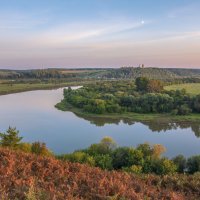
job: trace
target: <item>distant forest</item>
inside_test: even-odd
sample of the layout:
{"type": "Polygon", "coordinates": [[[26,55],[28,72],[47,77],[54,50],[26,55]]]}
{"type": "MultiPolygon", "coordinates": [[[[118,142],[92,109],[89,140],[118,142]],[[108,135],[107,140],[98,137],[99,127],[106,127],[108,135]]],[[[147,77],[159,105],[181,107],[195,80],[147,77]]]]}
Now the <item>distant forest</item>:
{"type": "Polygon", "coordinates": [[[200,82],[200,69],[192,69],[170,68],[153,68],[131,67],[124,67],[120,68],[100,68],[68,69],[51,69],[29,70],[0,70],[0,79],[10,80],[33,79],[52,79],[73,78],[77,78],[86,79],[90,78],[97,79],[135,79],[138,77],[147,77],[150,79],[156,79],[168,81],[170,82],[175,80],[185,82],[200,82]]]}

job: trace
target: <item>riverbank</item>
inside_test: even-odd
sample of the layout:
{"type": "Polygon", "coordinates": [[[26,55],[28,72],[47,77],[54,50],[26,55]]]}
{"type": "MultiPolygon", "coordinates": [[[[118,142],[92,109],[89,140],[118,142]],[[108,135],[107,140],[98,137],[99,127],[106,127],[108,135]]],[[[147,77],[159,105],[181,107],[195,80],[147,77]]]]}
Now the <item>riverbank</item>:
{"type": "Polygon", "coordinates": [[[162,114],[144,114],[128,112],[122,113],[114,113],[96,114],[86,112],[81,109],[75,107],[68,103],[69,104],[67,104],[62,101],[54,106],[61,111],[70,111],[77,115],[81,117],[105,119],[128,119],[138,121],[143,121],[160,120],[180,121],[182,122],[187,121],[200,121],[200,114],[181,115],[162,114]]]}

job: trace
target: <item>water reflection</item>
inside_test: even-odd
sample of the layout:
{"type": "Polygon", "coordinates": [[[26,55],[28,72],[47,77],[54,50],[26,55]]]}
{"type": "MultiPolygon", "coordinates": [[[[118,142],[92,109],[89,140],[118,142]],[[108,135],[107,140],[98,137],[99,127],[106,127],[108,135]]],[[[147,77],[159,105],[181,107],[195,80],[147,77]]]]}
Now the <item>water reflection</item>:
{"type": "Polygon", "coordinates": [[[183,129],[187,129],[190,128],[195,135],[196,137],[200,137],[200,121],[175,121],[168,118],[157,119],[145,121],[136,120],[127,118],[120,118],[100,117],[92,117],[78,114],[74,114],[78,117],[82,118],[99,127],[102,127],[106,125],[107,124],[114,124],[119,125],[121,122],[128,125],[133,125],[138,122],[139,122],[144,125],[145,125],[153,132],[165,132],[171,130],[183,129]]]}

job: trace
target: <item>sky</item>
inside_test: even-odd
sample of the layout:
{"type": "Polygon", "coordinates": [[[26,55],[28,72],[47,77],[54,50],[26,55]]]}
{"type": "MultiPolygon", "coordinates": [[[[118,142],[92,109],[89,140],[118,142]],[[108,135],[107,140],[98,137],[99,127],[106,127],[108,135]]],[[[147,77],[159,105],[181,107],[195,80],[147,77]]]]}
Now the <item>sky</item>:
{"type": "Polygon", "coordinates": [[[151,67],[177,67],[200,68],[200,0],[95,0],[0,0],[0,68],[9,69],[49,68],[54,67],[76,68],[85,67],[110,67],[137,66],[140,64],[151,67]]]}

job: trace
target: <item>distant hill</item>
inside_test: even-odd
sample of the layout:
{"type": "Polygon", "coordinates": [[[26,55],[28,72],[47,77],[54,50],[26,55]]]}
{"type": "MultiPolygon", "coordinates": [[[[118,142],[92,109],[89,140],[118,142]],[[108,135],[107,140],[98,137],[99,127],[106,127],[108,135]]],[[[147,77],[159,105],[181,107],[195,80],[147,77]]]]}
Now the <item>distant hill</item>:
{"type": "Polygon", "coordinates": [[[147,77],[151,79],[165,79],[163,80],[169,79],[173,79],[181,77],[173,72],[166,70],[168,69],[156,68],[142,68],[136,67],[138,68],[128,67],[122,67],[124,68],[114,69],[109,71],[105,76],[107,78],[112,78],[129,79],[134,79],[138,77],[143,76],[147,77]]]}
{"type": "Polygon", "coordinates": [[[67,78],[84,78],[105,79],[134,79],[138,77],[143,76],[153,79],[170,80],[176,79],[191,78],[200,78],[200,69],[191,69],[169,68],[151,68],[131,67],[124,67],[120,68],[87,68],[81,69],[83,68],[77,69],[52,69],[30,70],[0,70],[0,79],[34,79],[67,78]]]}
{"type": "Polygon", "coordinates": [[[166,69],[166,70],[171,72],[181,77],[200,77],[200,69],[187,69],[173,68],[170,68],[166,69]]]}
{"type": "Polygon", "coordinates": [[[109,200],[114,199],[118,200],[127,199],[135,200],[144,199],[170,199],[174,200],[195,199],[199,198],[199,188],[197,184],[198,177],[192,176],[181,175],[161,177],[152,175],[142,176],[115,171],[104,171],[98,168],[88,166],[83,164],[63,162],[55,159],[55,158],[42,157],[31,154],[0,148],[0,195],[1,199],[41,199],[50,200],[55,199],[64,200],[68,199],[73,200],[109,200]]]}
{"type": "Polygon", "coordinates": [[[146,68],[136,67],[138,68],[130,67],[124,67],[122,68],[109,70],[105,76],[103,77],[107,78],[126,79],[134,79],[138,77],[143,76],[147,77],[151,79],[171,80],[173,79],[192,78],[200,78],[200,69],[191,69],[165,68],[146,68]]]}

